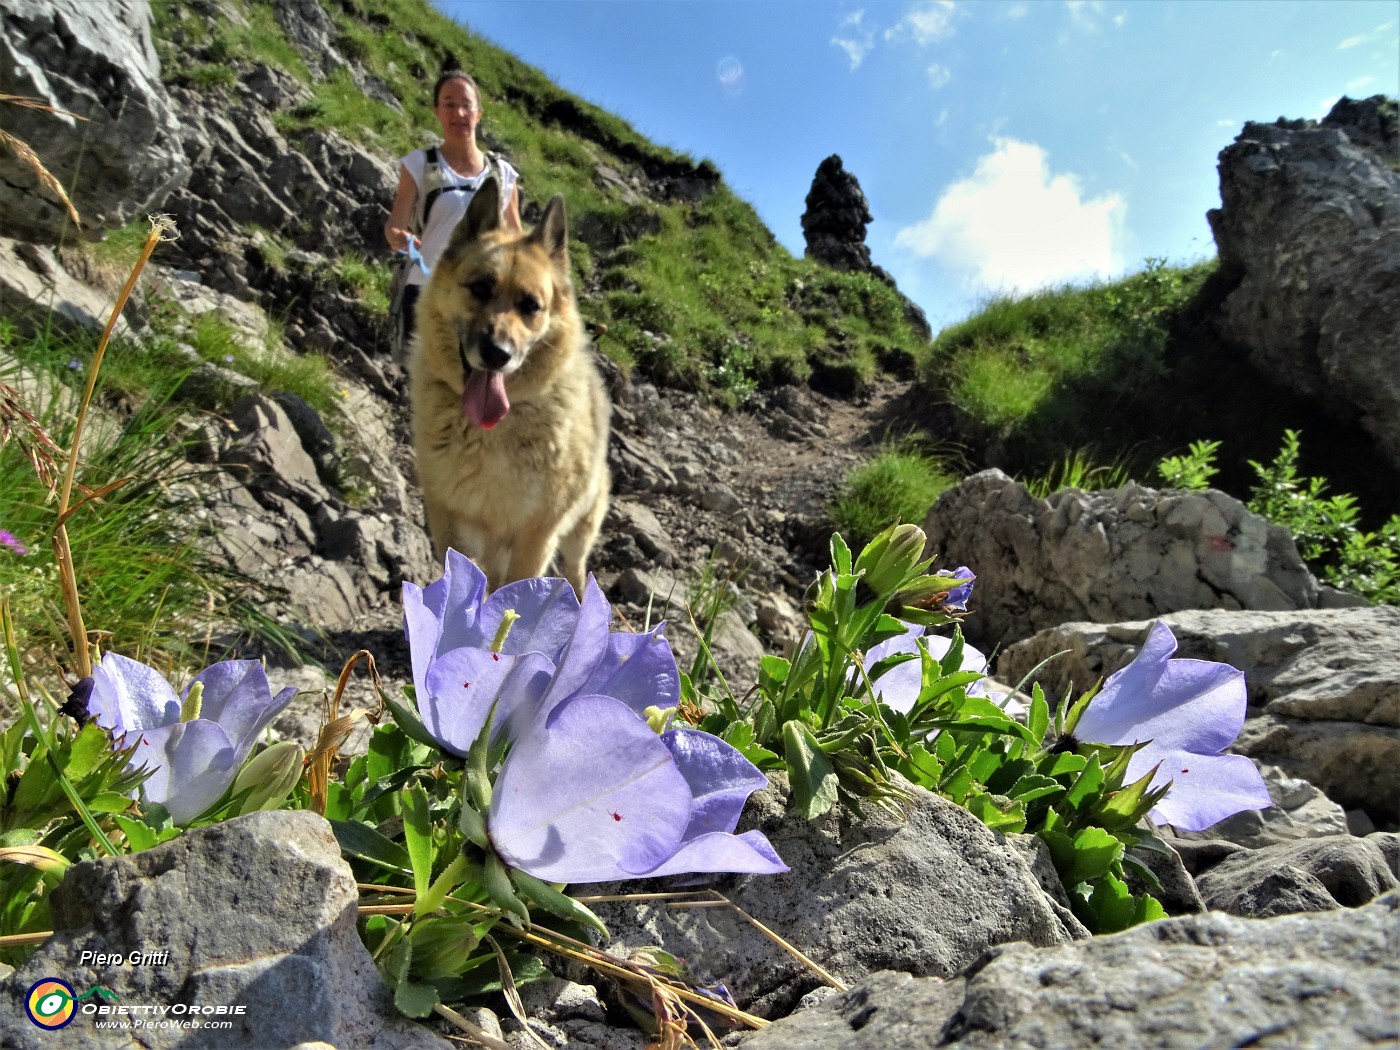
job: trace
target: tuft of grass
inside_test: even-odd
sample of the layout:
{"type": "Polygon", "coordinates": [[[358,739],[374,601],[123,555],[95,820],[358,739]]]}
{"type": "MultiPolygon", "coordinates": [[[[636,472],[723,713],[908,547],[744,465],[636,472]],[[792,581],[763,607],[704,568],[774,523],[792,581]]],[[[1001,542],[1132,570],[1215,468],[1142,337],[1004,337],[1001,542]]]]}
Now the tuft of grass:
{"type": "Polygon", "coordinates": [[[342,285],[346,286],[370,312],[378,316],[387,316],[390,306],[390,291],[393,275],[389,267],[375,262],[358,253],[350,253],[340,257],[336,262],[335,275],[342,285]]]}
{"type": "Polygon", "coordinates": [[[921,525],[929,509],[942,492],[958,482],[938,461],[909,447],[894,446],[884,449],[868,462],[854,469],[846,479],[841,493],[831,509],[831,517],[850,547],[863,546],[883,530],[896,522],[921,525]]]}
{"type": "Polygon", "coordinates": [[[1037,498],[1043,499],[1056,492],[1069,487],[1086,491],[1117,488],[1127,483],[1129,479],[1127,468],[1121,460],[1105,465],[1095,463],[1088,450],[1078,449],[1066,453],[1058,465],[1041,475],[1024,481],[1027,490],[1037,498]]]}

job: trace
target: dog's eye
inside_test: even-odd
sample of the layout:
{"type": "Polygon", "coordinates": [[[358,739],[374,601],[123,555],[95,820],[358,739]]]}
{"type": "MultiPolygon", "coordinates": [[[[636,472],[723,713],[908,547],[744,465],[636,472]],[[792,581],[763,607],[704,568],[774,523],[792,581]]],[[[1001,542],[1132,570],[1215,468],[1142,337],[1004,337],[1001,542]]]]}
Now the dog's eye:
{"type": "Polygon", "coordinates": [[[472,296],[483,303],[491,299],[494,289],[494,281],[489,278],[479,278],[468,283],[466,287],[472,296]]]}
{"type": "Polygon", "coordinates": [[[534,297],[530,295],[523,295],[518,302],[517,308],[521,315],[527,318],[532,317],[540,311],[542,307],[540,302],[534,297]]]}

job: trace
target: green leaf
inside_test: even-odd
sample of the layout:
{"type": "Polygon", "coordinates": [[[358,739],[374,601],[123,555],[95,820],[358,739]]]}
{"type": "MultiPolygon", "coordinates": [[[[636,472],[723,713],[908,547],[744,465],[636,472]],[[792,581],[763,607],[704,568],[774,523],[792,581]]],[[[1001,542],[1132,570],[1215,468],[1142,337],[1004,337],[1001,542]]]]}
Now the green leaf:
{"type": "Polygon", "coordinates": [[[607,940],[611,936],[606,926],[591,910],[573,898],[523,871],[509,868],[509,877],[520,895],[544,910],[560,918],[595,928],[607,940]]]}
{"type": "Polygon", "coordinates": [[[837,575],[849,575],[852,570],[852,563],[850,550],[839,533],[833,533],[830,542],[830,550],[832,571],[837,575]]]}
{"type": "Polygon", "coordinates": [[[1024,803],[988,793],[978,793],[968,800],[966,808],[992,830],[1007,833],[1018,833],[1024,830],[1026,825],[1024,803]]]}
{"type": "Polygon", "coordinates": [[[1104,782],[1104,773],[1097,754],[1089,757],[1088,762],[1066,794],[1066,803],[1076,809],[1082,808],[1096,797],[1104,782]]]}
{"type": "MultiPolygon", "coordinates": [[[[1077,774],[1085,769],[1089,761],[1087,757],[1071,752],[1064,752],[1051,756],[1048,767],[1040,770],[1044,775],[1055,777],[1067,774],[1077,774]]],[[[1043,760],[1041,765],[1045,765],[1043,760]]]]}
{"type": "Polygon", "coordinates": [[[1052,778],[1033,773],[1028,773],[1017,780],[1008,793],[1012,797],[1027,802],[1040,798],[1063,792],[1065,788],[1060,782],[1052,778]]]}
{"type": "Polygon", "coordinates": [[[1095,886],[1086,903],[1093,920],[1090,924],[1093,932],[1103,934],[1117,932],[1146,921],[1164,918],[1165,912],[1160,903],[1150,895],[1133,896],[1126,883],[1112,874],[1106,874],[1095,886]]]}
{"type": "Polygon", "coordinates": [[[838,779],[831,764],[809,727],[795,720],[790,720],[782,726],[785,757],[788,766],[794,801],[799,812],[808,819],[812,819],[830,810],[837,800],[838,779]]]}
{"type": "Polygon", "coordinates": [[[121,813],[131,808],[133,799],[126,793],[114,791],[101,791],[86,801],[88,808],[94,813],[121,813]]]}
{"type": "Polygon", "coordinates": [[[1067,867],[1060,868],[1062,879],[1066,886],[1072,887],[1092,880],[1109,872],[1111,868],[1121,860],[1124,850],[1124,844],[1109,832],[1097,827],[1089,827],[1081,830],[1073,838],[1067,867]]]}
{"type": "Polygon", "coordinates": [[[425,894],[431,882],[434,855],[432,837],[432,824],[426,791],[420,786],[415,785],[402,791],[400,797],[405,842],[412,867],[415,892],[420,896],[425,894]]]}
{"type": "Polygon", "coordinates": [[[94,720],[85,724],[72,741],[66,762],[61,763],[65,773],[74,784],[78,783],[101,764],[111,751],[111,744],[108,734],[94,720]]]}
{"type": "Polygon", "coordinates": [[[398,873],[412,874],[412,864],[408,851],[400,844],[389,839],[370,826],[358,821],[330,820],[332,830],[344,856],[364,860],[398,873]]]}
{"type": "Polygon", "coordinates": [[[495,905],[507,913],[507,917],[528,923],[530,919],[528,909],[515,893],[505,863],[493,852],[488,852],[482,866],[482,885],[488,896],[495,905]]]}
{"type": "Polygon", "coordinates": [[[1160,797],[1149,790],[1155,773],[1154,769],[1126,787],[1108,796],[1099,806],[1095,816],[1096,822],[1107,829],[1116,830],[1134,826],[1153,808],[1160,797]]]}
{"type": "Polygon", "coordinates": [[[789,660],[773,655],[765,655],[760,660],[760,686],[765,689],[778,686],[787,680],[791,667],[789,660]]]}
{"type": "Polygon", "coordinates": [[[1050,725],[1049,708],[1039,683],[1033,687],[1032,702],[1028,718],[1028,727],[1031,732],[1032,742],[1038,745],[1043,745],[1050,725]]]}
{"type": "Polygon", "coordinates": [[[406,1016],[415,1019],[423,1019],[429,1016],[440,1002],[437,990],[432,984],[405,980],[398,981],[394,990],[394,1002],[398,1010],[406,1016]]]}

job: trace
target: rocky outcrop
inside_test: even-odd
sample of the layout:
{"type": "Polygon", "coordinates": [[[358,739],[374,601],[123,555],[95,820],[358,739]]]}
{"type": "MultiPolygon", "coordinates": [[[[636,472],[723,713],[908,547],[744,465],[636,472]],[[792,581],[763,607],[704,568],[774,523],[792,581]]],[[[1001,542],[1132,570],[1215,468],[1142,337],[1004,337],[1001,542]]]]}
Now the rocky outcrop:
{"type": "MultiPolygon", "coordinates": [[[[1179,641],[1177,656],[1228,663],[1245,673],[1252,714],[1233,749],[1308,781],[1344,807],[1365,809],[1378,824],[1400,822],[1400,650],[1400,611],[1395,606],[1300,612],[1254,612],[1198,611],[1162,616],[1179,641]]],[[[1050,696],[1061,696],[1071,683],[1079,691],[1130,662],[1148,627],[1145,622],[1109,624],[1065,623],[1006,650],[995,666],[1000,679],[1015,682],[1046,658],[1061,653],[1037,676],[1050,696]]]]}
{"type": "Polygon", "coordinates": [[[1148,618],[1180,610],[1209,608],[1283,610],[1318,606],[1322,592],[1297,552],[1291,533],[1250,512],[1241,502],[1221,492],[1158,491],[1133,484],[1096,493],[1064,488],[1041,501],[999,470],[985,470],[941,494],[924,523],[929,549],[945,566],[968,565],[978,575],[972,613],[963,624],[966,636],[986,651],[1073,620],[1104,623],[1148,618]]]}
{"type": "MultiPolygon", "coordinates": [[[[869,249],[865,242],[867,226],[873,219],[868,202],[855,176],[846,170],[839,155],[834,154],[821,161],[805,201],[806,210],[800,219],[807,248],[803,255],[835,270],[869,273],[897,291],[896,283],[888,272],[873,263],[869,249]]],[[[902,294],[906,318],[923,339],[931,339],[932,333],[924,311],[902,294]]]]}
{"type": "MultiPolygon", "coordinates": [[[[96,238],[102,229],[120,226],[155,206],[190,176],[190,166],[179,149],[180,122],[160,82],[159,66],[150,34],[150,9],[147,0],[109,0],[100,4],[75,0],[0,0],[0,93],[38,100],[42,109],[2,101],[4,130],[29,145],[69,194],[83,219],[83,235],[96,238]]],[[[30,166],[10,148],[0,149],[0,214],[4,214],[6,236],[52,245],[65,233],[74,236],[66,209],[30,166]]]]}
{"type": "Polygon", "coordinates": [[[135,854],[74,865],[52,897],[55,934],[0,985],[0,1045],[26,1050],[52,1046],[54,1037],[25,1018],[26,991],[41,979],[61,976],[81,995],[101,985],[136,1017],[152,1022],[135,1040],[130,1032],[96,1030],[97,1013],[80,1010],[61,1036],[62,1045],[90,1049],[140,1045],[146,1048],[290,1047],[311,1042],[376,1050],[442,1050],[451,1044],[399,1016],[356,929],[358,895],[354,875],[342,857],[328,822],[308,811],[259,813],[192,831],[166,844],[135,854]],[[233,1030],[189,1028],[155,1022],[206,1017],[233,1020],[233,1030]],[[163,1018],[150,1011],[168,1007],[163,1018]]]}
{"type": "MultiPolygon", "coordinates": [[[[1062,944],[1088,935],[1069,910],[1044,891],[1023,854],[957,805],[917,788],[903,821],[871,808],[863,821],[841,811],[810,822],[787,812],[782,790],[752,796],[745,813],[745,826],[758,826],[793,870],[787,874],[746,879],[727,894],[734,903],[776,930],[838,978],[849,982],[893,966],[921,976],[951,977],[969,967],[989,946],[1014,940],[1043,945],[1062,944]]],[[[657,943],[745,997],[746,1009],[768,1017],[782,1016],[821,983],[815,972],[784,952],[737,913],[725,908],[673,908],[665,902],[624,901],[599,906],[599,913],[612,931],[614,952],[657,943]]],[[[636,892],[641,884],[614,887],[616,892],[636,892]]]]}
{"type": "Polygon", "coordinates": [[[1396,368],[1395,338],[1400,328],[1400,146],[1396,100],[1377,96],[1358,102],[1343,97],[1323,121],[1280,120],[1273,124],[1247,123],[1235,142],[1220,153],[1221,208],[1208,213],[1224,275],[1239,282],[1223,304],[1222,332],[1246,348],[1254,365],[1315,402],[1325,412],[1344,421],[1357,420],[1373,437],[1392,471],[1400,475],[1400,369],[1396,368]]]}
{"type": "Polygon", "coordinates": [[[1040,949],[1019,943],[994,949],[965,978],[950,982],[883,972],[812,1010],[801,1012],[743,1040],[746,1050],[907,1050],[926,1047],[962,1048],[1112,1046],[1157,1047],[1283,1045],[1367,1046],[1393,1042],[1400,1034],[1394,1003],[1400,994],[1400,973],[1394,941],[1400,894],[1391,893],[1359,910],[1251,921],[1217,914],[1172,919],[1086,942],[1040,949]]]}

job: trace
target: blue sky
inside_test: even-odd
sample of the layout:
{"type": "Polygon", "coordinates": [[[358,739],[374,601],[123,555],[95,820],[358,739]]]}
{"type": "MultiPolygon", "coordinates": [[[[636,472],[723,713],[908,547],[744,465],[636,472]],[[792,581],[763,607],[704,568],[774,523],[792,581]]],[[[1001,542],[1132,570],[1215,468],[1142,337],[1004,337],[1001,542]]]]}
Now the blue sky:
{"type": "Polygon", "coordinates": [[[624,118],[652,140],[712,161],[794,255],[804,251],[800,219],[813,174],[824,157],[837,152],[865,190],[874,219],[866,236],[873,256],[928,313],[934,329],[968,315],[989,294],[1132,272],[1149,256],[1187,263],[1215,253],[1204,212],[1219,203],[1216,158],[1248,121],[1323,117],[1338,96],[1400,95],[1400,1],[1272,2],[1268,0],[1011,0],[1004,2],[769,0],[436,0],[438,6],[472,30],[541,69],[560,85],[624,118]]]}

